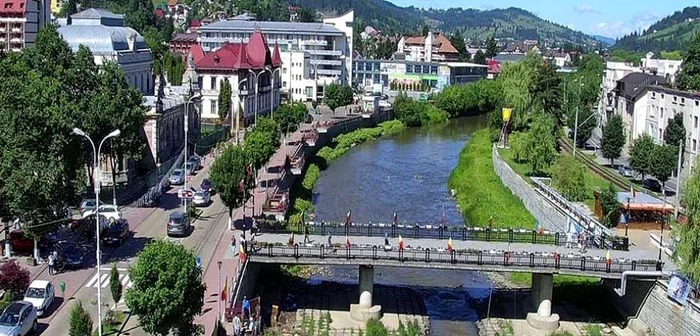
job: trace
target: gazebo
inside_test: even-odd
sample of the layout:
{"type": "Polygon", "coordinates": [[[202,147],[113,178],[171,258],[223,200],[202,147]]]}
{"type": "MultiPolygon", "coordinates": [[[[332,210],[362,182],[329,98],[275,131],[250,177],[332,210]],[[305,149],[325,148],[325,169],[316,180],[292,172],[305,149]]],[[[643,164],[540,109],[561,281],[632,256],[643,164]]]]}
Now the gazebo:
{"type": "MultiPolygon", "coordinates": [[[[674,207],[669,203],[645,193],[641,192],[617,192],[617,198],[622,216],[618,226],[619,229],[625,229],[626,225],[631,229],[653,230],[660,229],[660,225],[665,221],[664,216],[673,213],[674,207]]],[[[664,226],[665,230],[670,228],[669,224],[666,220],[664,226]]]]}

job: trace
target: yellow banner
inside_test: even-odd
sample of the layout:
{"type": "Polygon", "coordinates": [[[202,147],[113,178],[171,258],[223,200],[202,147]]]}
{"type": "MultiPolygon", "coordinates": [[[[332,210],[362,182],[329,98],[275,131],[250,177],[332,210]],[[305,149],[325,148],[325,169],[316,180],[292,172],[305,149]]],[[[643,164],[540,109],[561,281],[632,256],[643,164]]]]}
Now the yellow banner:
{"type": "Polygon", "coordinates": [[[511,116],[512,110],[511,108],[503,108],[502,111],[503,121],[508,122],[511,116]]]}

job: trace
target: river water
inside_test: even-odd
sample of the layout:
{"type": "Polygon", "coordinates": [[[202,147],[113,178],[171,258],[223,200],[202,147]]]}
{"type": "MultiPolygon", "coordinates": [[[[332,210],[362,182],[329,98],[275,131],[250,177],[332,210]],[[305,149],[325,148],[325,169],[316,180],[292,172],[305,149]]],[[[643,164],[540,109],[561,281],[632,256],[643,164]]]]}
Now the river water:
{"type": "MultiPolygon", "coordinates": [[[[470,117],[451,121],[445,125],[408,129],[398,135],[364,143],[352,149],[334,162],[322,173],[317,185],[314,199],[316,220],[343,221],[346,213],[351,210],[352,222],[392,222],[393,212],[397,213],[400,222],[428,224],[440,224],[443,211],[447,225],[464,226],[464,220],[448,190],[447,181],[459,158],[459,154],[474,131],[485,126],[485,117],[470,117]]],[[[492,285],[487,277],[477,272],[457,271],[447,271],[377,267],[375,271],[375,283],[413,288],[422,296],[431,319],[432,335],[478,335],[474,323],[478,319],[478,313],[473,307],[474,301],[487,299],[492,285]]],[[[356,268],[331,267],[331,275],[314,275],[310,281],[330,281],[348,283],[357,283],[358,272],[356,268]]]]}

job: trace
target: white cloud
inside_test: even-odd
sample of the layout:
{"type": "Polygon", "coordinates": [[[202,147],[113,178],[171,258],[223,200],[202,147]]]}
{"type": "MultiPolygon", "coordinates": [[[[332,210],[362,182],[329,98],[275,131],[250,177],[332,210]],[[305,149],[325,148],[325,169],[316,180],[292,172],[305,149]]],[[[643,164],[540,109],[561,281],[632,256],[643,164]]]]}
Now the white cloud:
{"type": "Polygon", "coordinates": [[[583,6],[574,6],[573,10],[578,13],[581,14],[600,14],[600,12],[594,9],[590,6],[586,5],[581,5],[583,6]]]}
{"type": "Polygon", "coordinates": [[[640,32],[646,29],[651,25],[663,17],[664,14],[647,12],[642,12],[637,14],[627,21],[609,22],[599,22],[593,25],[589,29],[590,33],[614,38],[618,38],[635,31],[640,32]]]}

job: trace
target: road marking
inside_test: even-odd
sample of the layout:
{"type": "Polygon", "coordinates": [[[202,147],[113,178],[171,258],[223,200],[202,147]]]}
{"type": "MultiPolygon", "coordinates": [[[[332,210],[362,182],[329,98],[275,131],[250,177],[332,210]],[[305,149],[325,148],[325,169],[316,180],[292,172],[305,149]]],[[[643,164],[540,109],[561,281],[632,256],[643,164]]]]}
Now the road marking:
{"type": "MultiPolygon", "coordinates": [[[[86,289],[90,287],[95,288],[99,287],[103,288],[107,288],[109,285],[109,274],[101,274],[98,280],[98,276],[96,273],[91,280],[85,285],[86,289]]],[[[128,274],[120,273],[119,275],[119,279],[125,289],[131,288],[133,286],[133,282],[128,274]]]]}

